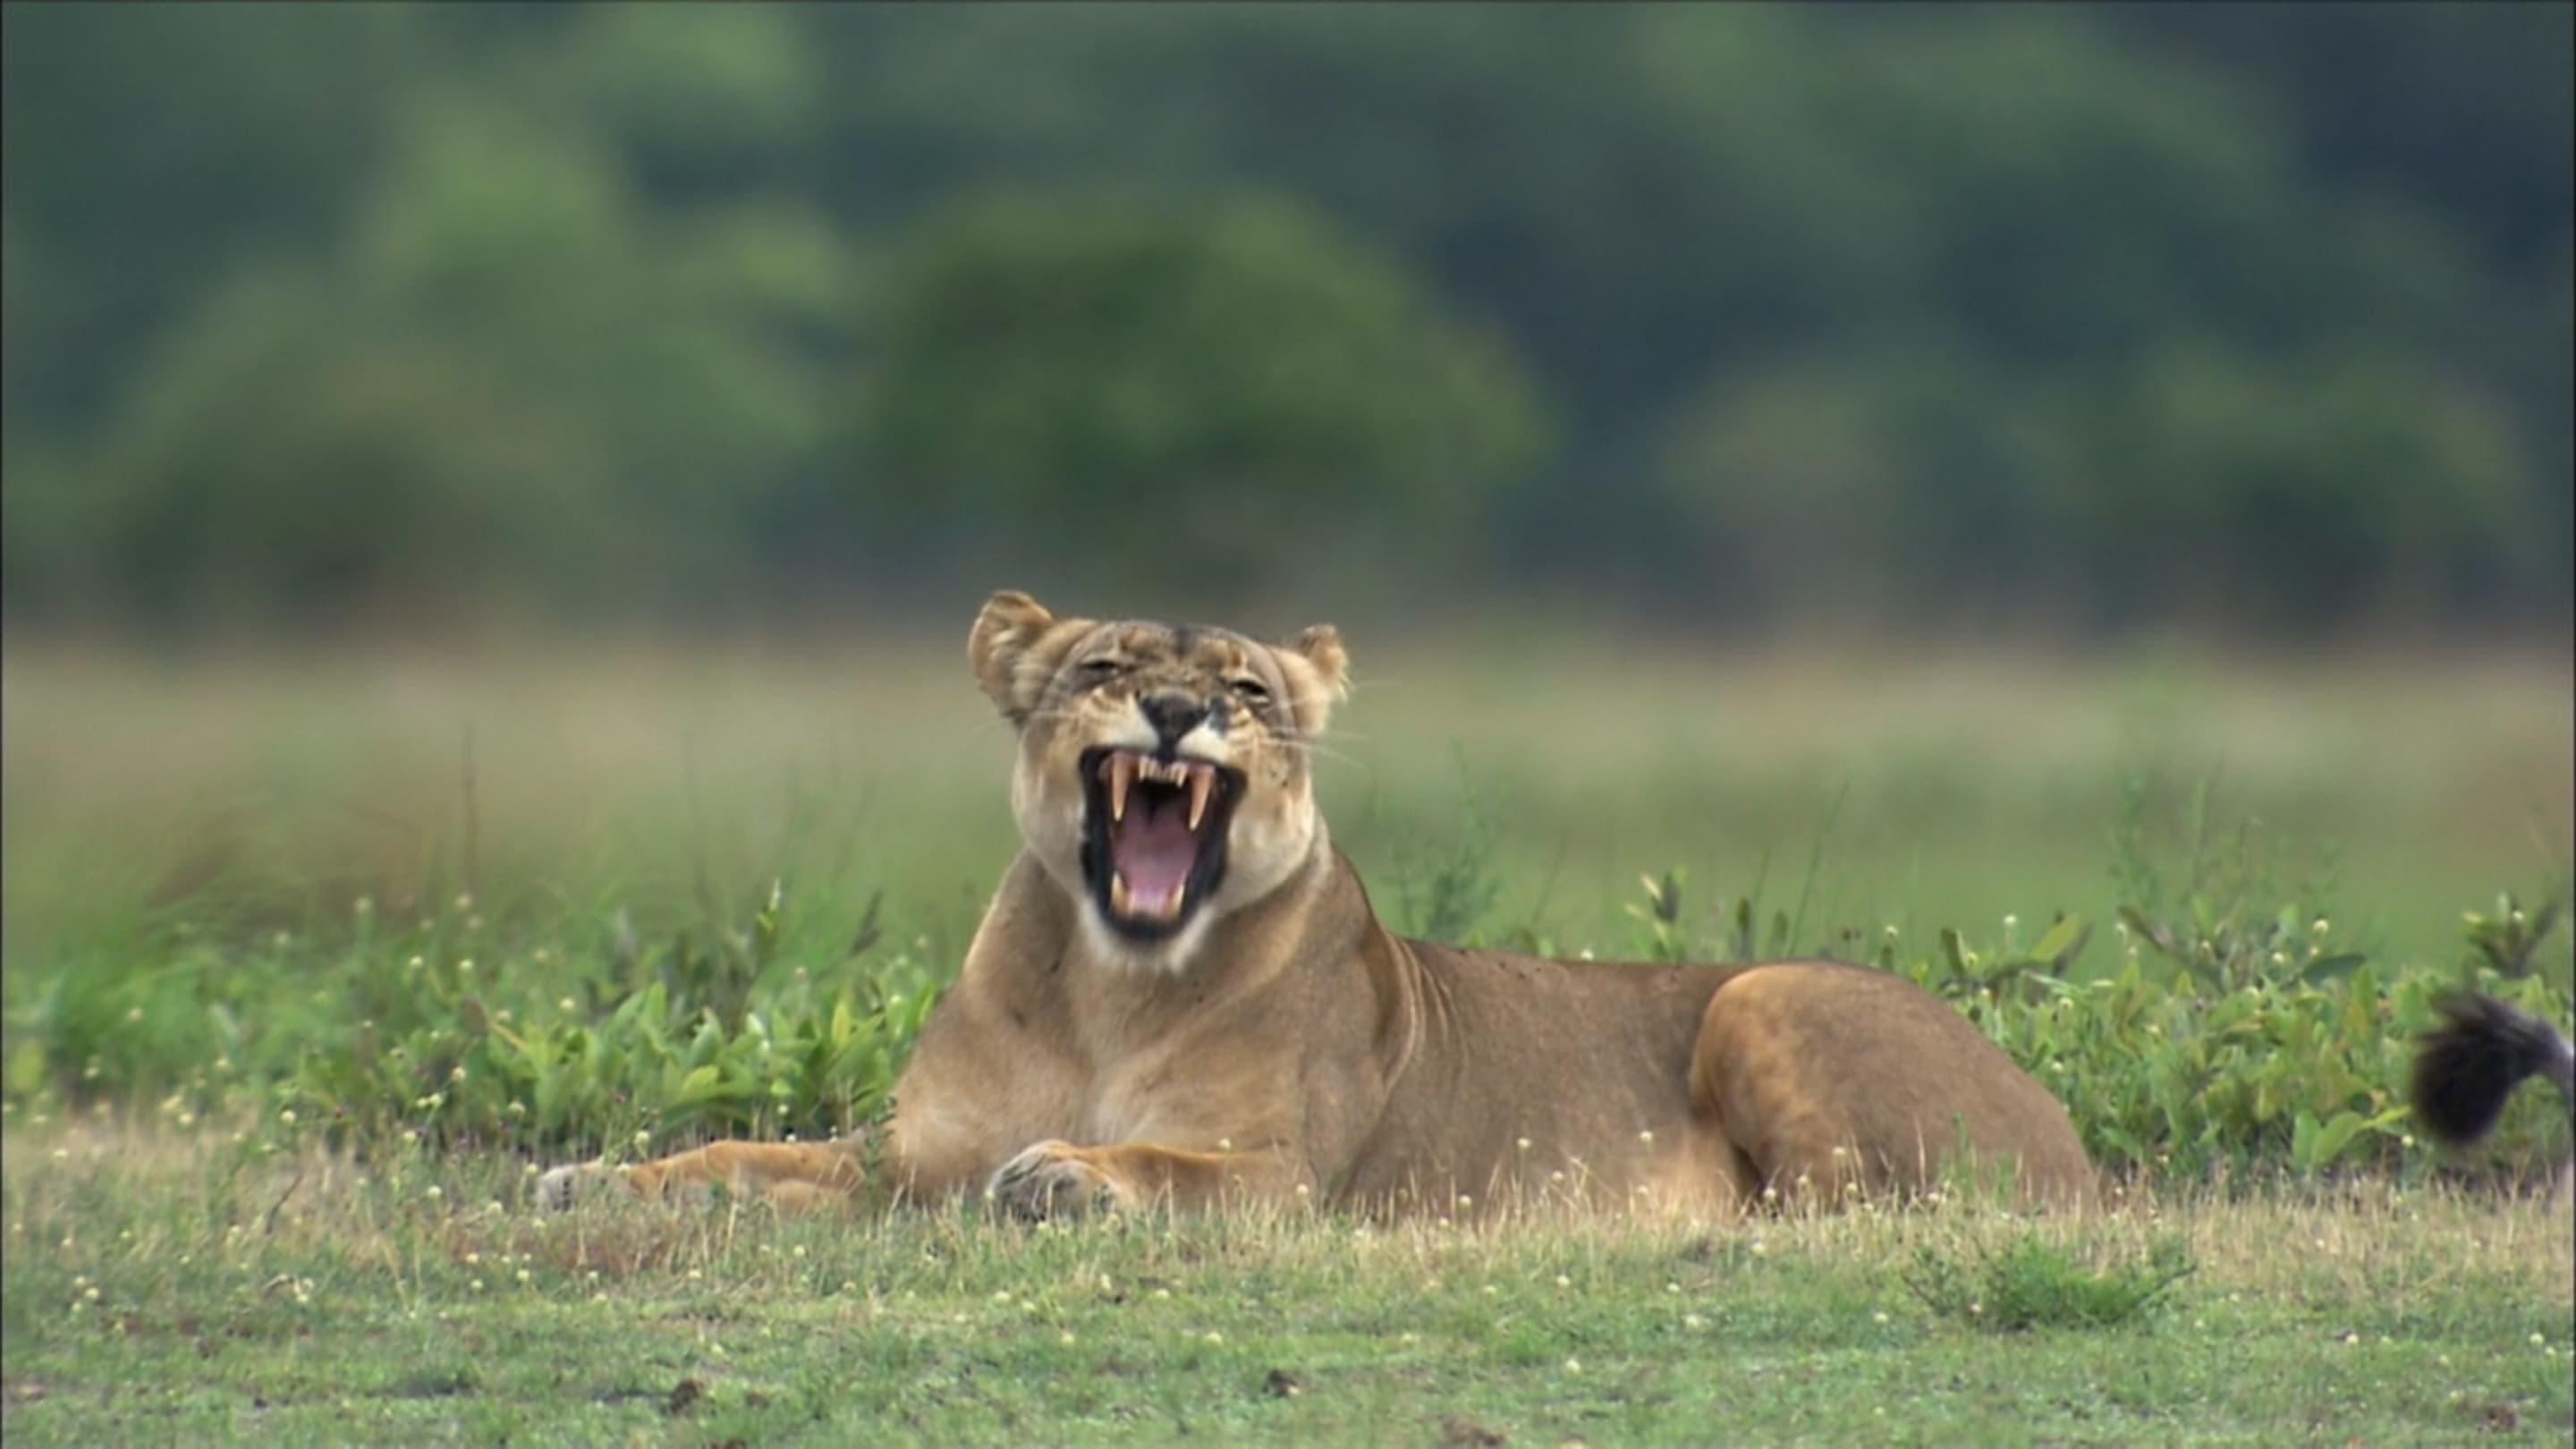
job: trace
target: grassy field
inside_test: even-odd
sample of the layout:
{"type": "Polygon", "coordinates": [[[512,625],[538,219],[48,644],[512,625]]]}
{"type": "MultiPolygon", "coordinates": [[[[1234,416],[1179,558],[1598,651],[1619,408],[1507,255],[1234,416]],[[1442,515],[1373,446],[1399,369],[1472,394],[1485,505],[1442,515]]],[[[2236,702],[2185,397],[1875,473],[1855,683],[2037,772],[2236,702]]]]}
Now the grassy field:
{"type": "MultiPolygon", "coordinates": [[[[1639,643],[1376,640],[1354,636],[1356,692],[1329,741],[1321,788],[1330,820],[1392,918],[1426,928],[1429,880],[1466,867],[1491,885],[1469,932],[1540,931],[1569,948],[1621,941],[1640,872],[1685,868],[1694,911],[1752,891],[1801,913],[1813,941],[1831,924],[1980,927],[2063,908],[2107,917],[2125,790],[2145,789],[2137,820],[2151,846],[2179,867],[2192,788],[2212,784],[2220,823],[2250,820],[2286,891],[2307,884],[2387,955],[2450,954],[2460,916],[2510,886],[2532,895],[2565,877],[2576,798],[2576,681],[2563,654],[2236,660],[2153,653],[2057,661],[2006,652],[1811,650],[1710,657],[1639,643]]],[[[953,957],[1011,849],[1006,734],[946,638],[751,649],[517,651],[485,656],[267,655],[179,661],[12,643],[1,720],[6,962],[14,966],[126,932],[144,910],[207,914],[246,927],[329,929],[361,894],[395,914],[466,891],[523,929],[597,928],[593,908],[624,903],[649,925],[697,913],[706,888],[745,895],[783,874],[849,921],[881,889],[890,930],[953,957]]]]}
{"type": "MultiPolygon", "coordinates": [[[[1801,649],[1721,658],[1597,640],[1390,642],[1354,632],[1358,685],[1322,766],[1325,808],[1392,922],[1438,935],[1614,953],[1728,954],[1740,903],[1759,943],[1866,953],[1941,989],[2062,1095],[2138,1200],[2090,1222],[2015,1223],[1967,1208],[1718,1227],[1545,1221],[1476,1230],[1238,1219],[1021,1232],[959,1216],[856,1223],[638,1209],[546,1220],[524,1202],[533,1163],[634,1138],[659,1151],[717,1124],[835,1126],[865,1115],[1011,851],[1006,736],[952,642],[170,659],[13,640],[0,684],[0,988],[5,988],[5,1424],[17,1442],[929,1442],[1205,1438],[1299,1442],[1954,1442],[2566,1440],[2576,1289],[2567,1207],[2466,1190],[2404,1120],[2405,1035],[2468,970],[2563,1020],[2576,964],[2563,929],[2483,961],[2463,943],[2463,912],[2510,939],[2567,880],[2576,714],[2565,655],[2271,659],[1801,649]],[[2049,1320],[2087,1297],[2083,1268],[2135,1269],[2179,1250],[2197,1267],[2158,1301],[2099,1325],[2049,1320]],[[2112,921],[2121,906],[2228,959],[2165,961],[2112,921]],[[1998,1332],[2006,1299],[2039,1303],[2039,1327],[1998,1332]],[[1659,914],[1639,877],[1681,871],[1659,914]]],[[[2530,1092],[2498,1150],[2526,1170],[2567,1152],[2566,1116],[2530,1092]]]]}
{"type": "Polygon", "coordinates": [[[1672,1443],[2563,1442],[2576,1427],[2576,1242],[2566,1205],[2369,1187],[2231,1203],[2187,1191],[2085,1220],[2026,1221],[1961,1206],[1714,1226],[1542,1220],[1477,1228],[1245,1217],[1022,1230],[959,1215],[867,1221],[620,1205],[550,1219],[525,1206],[523,1178],[505,1162],[387,1152],[355,1164],[264,1122],[190,1136],[54,1123],[7,1140],[6,1434],[10,1444],[1163,1442],[1637,1444],[1672,1443]],[[2159,1257],[2193,1270],[2141,1309],[2077,1321],[2091,1277],[2135,1273],[2159,1257]],[[1931,1290],[1944,1266],[1963,1277],[1967,1305],[1931,1290]]]}

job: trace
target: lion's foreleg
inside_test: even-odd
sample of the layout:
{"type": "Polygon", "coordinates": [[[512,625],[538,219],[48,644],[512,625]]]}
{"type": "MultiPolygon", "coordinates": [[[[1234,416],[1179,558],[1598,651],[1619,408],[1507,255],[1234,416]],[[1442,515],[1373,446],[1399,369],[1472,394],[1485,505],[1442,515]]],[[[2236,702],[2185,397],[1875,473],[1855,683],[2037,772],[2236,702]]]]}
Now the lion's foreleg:
{"type": "Polygon", "coordinates": [[[554,1168],[539,1179],[540,1198],[550,1207],[569,1207],[581,1194],[608,1185],[648,1199],[708,1198],[719,1190],[742,1197],[762,1198],[792,1211],[851,1205],[866,1196],[872,1139],[864,1135],[820,1143],[772,1143],[726,1140],[652,1161],[619,1167],[585,1164],[554,1168]]]}
{"type": "Polygon", "coordinates": [[[1085,1147],[1048,1140],[1024,1149],[993,1174],[987,1193],[999,1207],[1018,1216],[1036,1218],[1066,1215],[1095,1207],[1164,1207],[1197,1210],[1228,1204],[1293,1200],[1301,1180],[1285,1154],[1275,1151],[1202,1151],[1138,1143],[1085,1147]]]}

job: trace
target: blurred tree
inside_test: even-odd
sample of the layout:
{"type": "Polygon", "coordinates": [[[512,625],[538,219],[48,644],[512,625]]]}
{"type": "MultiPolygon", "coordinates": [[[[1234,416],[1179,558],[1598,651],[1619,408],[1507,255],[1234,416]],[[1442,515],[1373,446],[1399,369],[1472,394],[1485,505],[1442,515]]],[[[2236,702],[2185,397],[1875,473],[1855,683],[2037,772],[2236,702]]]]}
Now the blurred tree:
{"type": "Polygon", "coordinates": [[[2178,617],[2305,633],[2380,617],[2435,618],[2443,601],[2519,571],[2532,544],[2515,522],[2517,485],[2524,466],[2508,424],[2473,395],[2401,358],[2347,352],[2288,365],[2261,365],[2204,347],[2160,348],[2070,418],[2084,500],[2084,550],[2105,617],[2178,617]]]}
{"type": "Polygon", "coordinates": [[[2328,184],[2390,194],[2411,192],[2428,200],[2495,263],[2509,267],[2548,263],[2576,205],[2576,87],[2571,87],[2568,57],[2576,45],[2576,6],[2549,3],[2397,4],[2341,0],[2287,6],[2233,1],[2196,5],[2128,4],[2104,12],[2158,47],[2261,84],[2278,98],[2276,130],[2328,184]]]}
{"type": "Polygon", "coordinates": [[[408,111],[388,174],[354,220],[345,252],[331,267],[248,271],[213,295],[138,375],[119,439],[101,463],[116,519],[111,562],[160,608],[315,606],[408,609],[509,595],[559,608],[630,606],[698,596],[741,570],[739,551],[764,491],[817,442],[825,419],[811,350],[846,327],[843,257],[819,222],[775,209],[658,228],[641,214],[616,165],[578,138],[537,132],[461,97],[429,95],[408,111]]]}
{"type": "Polygon", "coordinates": [[[1428,558],[1447,553],[1490,494],[1540,463],[1548,435],[1539,398],[1499,340],[1447,318],[1390,262],[1358,248],[1300,209],[1261,199],[1172,208],[1099,198],[1060,202],[995,197],[930,221],[894,263],[881,362],[869,397],[869,447],[879,489],[943,518],[1021,532],[1053,554],[1093,559],[1104,574],[1194,583],[1296,571],[1333,543],[1372,541],[1371,558],[1428,558]]]}
{"type": "Polygon", "coordinates": [[[1913,617],[2088,601],[2103,622],[2151,621],[2192,590],[2107,553],[2132,526],[2186,530],[2206,557],[2270,558],[2280,515],[2416,507],[2379,483],[2327,485],[2278,457],[2293,446],[2356,463],[2317,418],[2415,441],[2452,522],[2505,473],[2523,547],[2490,553],[2447,532],[2319,534],[2317,566],[2267,568],[2256,613],[2280,628],[2403,595],[2552,621],[2576,598],[2568,7],[2459,4],[1889,7],[611,7],[502,4],[440,7],[6,7],[5,595],[13,615],[82,595],[110,609],[232,580],[283,609],[409,591],[508,589],[559,601],[771,596],[792,561],[842,581],[982,527],[1005,552],[1149,503],[1194,541],[1406,528],[1585,591],[1624,576],[1658,609],[1690,597],[1789,611],[1860,600],[1913,617]],[[2110,439],[2274,496],[2162,513],[2170,482],[2110,439]],[[2198,391],[2224,375],[2305,420],[2274,438],[2198,391]],[[354,534],[369,518],[403,520],[428,562],[354,534]],[[334,493],[354,477],[387,491],[369,513],[334,493]]]}
{"type": "Polygon", "coordinates": [[[1877,352],[1813,354],[1725,375],[1683,410],[1649,474],[1663,565],[1739,624],[1793,612],[1870,619],[1954,620],[2010,610],[2038,591],[2081,582],[2052,549],[2069,531],[2063,440],[1984,360],[1951,354],[1883,349],[1877,352]]]}
{"type": "MultiPolygon", "coordinates": [[[[181,3],[123,5],[9,5],[0,10],[0,133],[8,138],[0,188],[14,241],[46,259],[41,318],[9,326],[5,403],[12,429],[60,434],[92,423],[153,331],[247,256],[311,249],[325,243],[341,200],[378,159],[388,128],[387,97],[426,63],[414,10],[396,6],[210,8],[181,3]]],[[[9,289],[12,314],[28,296],[21,278],[9,289]]]]}
{"type": "Polygon", "coordinates": [[[756,194],[791,178],[825,86],[825,75],[794,10],[760,6],[645,7],[583,6],[556,43],[552,60],[537,72],[532,98],[575,127],[593,128],[622,154],[642,190],[662,201],[683,205],[756,194]]]}

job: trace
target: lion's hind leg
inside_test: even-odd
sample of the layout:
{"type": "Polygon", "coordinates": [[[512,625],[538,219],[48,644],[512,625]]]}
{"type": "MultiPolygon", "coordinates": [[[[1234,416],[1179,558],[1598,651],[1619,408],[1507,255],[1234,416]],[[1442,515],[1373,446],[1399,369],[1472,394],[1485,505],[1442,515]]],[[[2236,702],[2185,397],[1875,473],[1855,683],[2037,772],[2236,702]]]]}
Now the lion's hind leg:
{"type": "Polygon", "coordinates": [[[857,1199],[866,1186],[863,1140],[854,1138],[817,1144],[720,1141],[657,1160],[620,1167],[593,1163],[558,1166],[539,1177],[538,1196],[547,1207],[563,1209],[604,1187],[649,1199],[711,1199],[720,1191],[740,1197],[762,1199],[789,1211],[806,1211],[846,1205],[857,1199]]]}
{"type": "Polygon", "coordinates": [[[1721,986],[1706,1010],[1692,1059],[1693,1109],[1723,1131],[1765,1196],[1832,1206],[1854,1195],[1904,1199],[1931,1190],[1945,1180],[1999,1178],[2022,1200],[2067,1203],[2090,1200],[2095,1177],[2062,1106],[1949,1006],[1896,976],[1821,962],[1755,967],[1721,986]]]}

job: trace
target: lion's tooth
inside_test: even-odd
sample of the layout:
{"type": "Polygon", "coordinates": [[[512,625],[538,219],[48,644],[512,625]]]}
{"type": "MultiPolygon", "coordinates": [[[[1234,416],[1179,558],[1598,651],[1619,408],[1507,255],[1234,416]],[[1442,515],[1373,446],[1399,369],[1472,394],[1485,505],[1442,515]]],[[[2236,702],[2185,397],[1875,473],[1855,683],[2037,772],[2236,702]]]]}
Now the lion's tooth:
{"type": "Polygon", "coordinates": [[[1109,807],[1113,822],[1122,822],[1128,795],[1135,771],[1135,757],[1119,751],[1111,756],[1109,766],[1109,807]]]}
{"type": "Polygon", "coordinates": [[[1162,913],[1165,920],[1175,919],[1181,914],[1188,887],[1186,877],[1176,884],[1171,894],[1167,899],[1162,913]]]}
{"type": "Polygon", "coordinates": [[[1215,772],[1211,766],[1197,765],[1187,770],[1190,799],[1187,821],[1189,829],[1194,832],[1200,827],[1214,781],[1215,772]]]}
{"type": "Polygon", "coordinates": [[[1113,871],[1109,894],[1112,911],[1116,914],[1123,916],[1131,912],[1130,892],[1123,875],[1113,871]]]}

